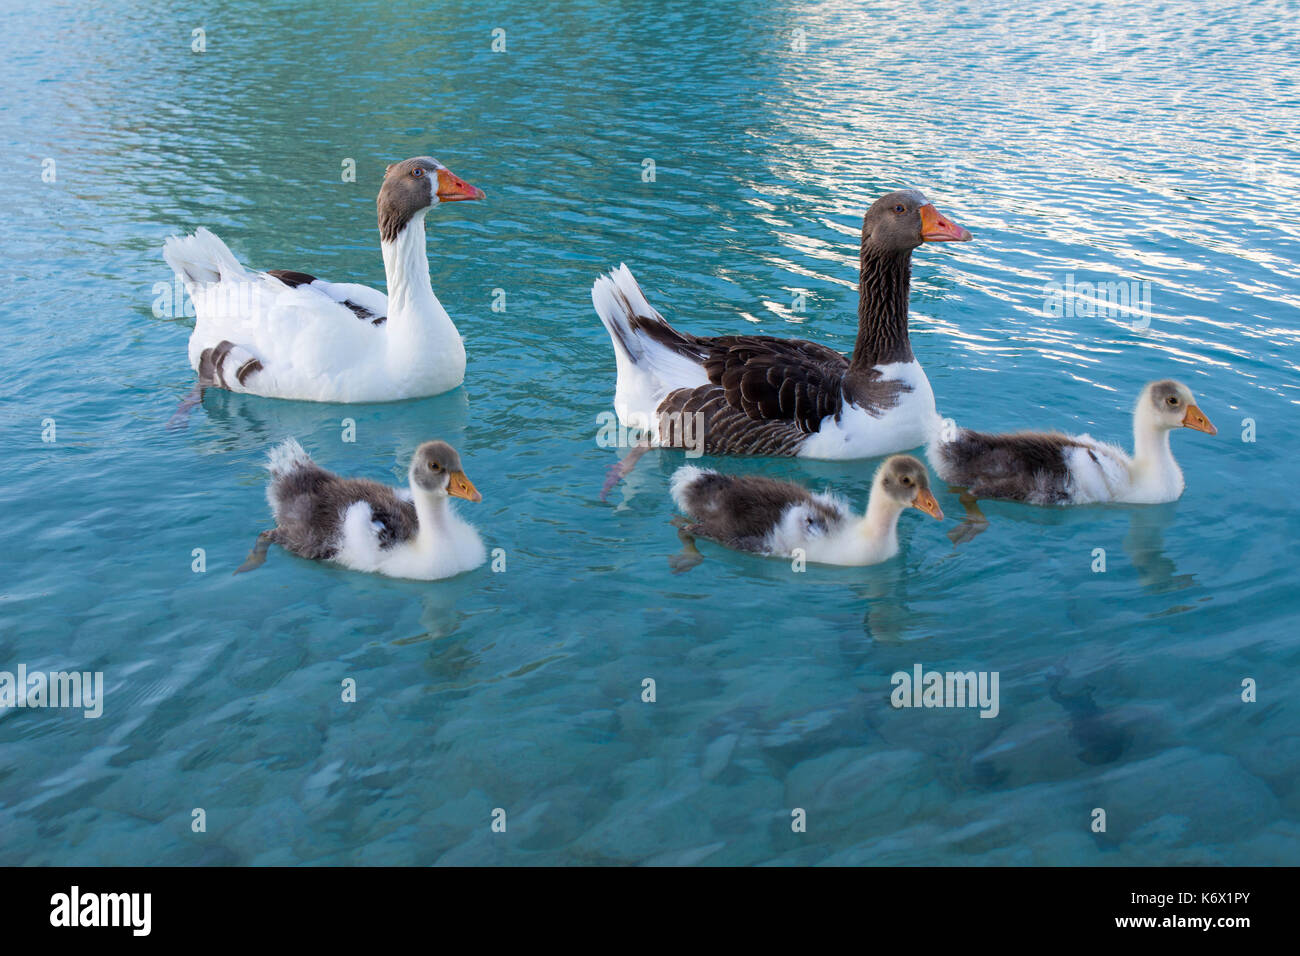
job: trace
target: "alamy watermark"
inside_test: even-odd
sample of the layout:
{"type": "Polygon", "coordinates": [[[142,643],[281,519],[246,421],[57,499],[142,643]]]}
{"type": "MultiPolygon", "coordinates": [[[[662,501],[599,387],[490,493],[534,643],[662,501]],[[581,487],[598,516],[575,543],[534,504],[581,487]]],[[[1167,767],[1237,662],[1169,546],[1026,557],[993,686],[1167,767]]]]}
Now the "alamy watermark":
{"type": "Polygon", "coordinates": [[[1066,276],[1064,283],[1053,280],[1043,285],[1043,310],[1045,315],[1053,317],[1084,318],[1121,318],[1129,320],[1133,328],[1143,330],[1149,327],[1152,317],[1152,283],[1144,280],[1116,281],[1078,281],[1072,272],[1066,276]]]}
{"type": "Polygon", "coordinates": [[[84,718],[98,719],[103,713],[103,672],[53,672],[35,671],[29,673],[25,664],[18,664],[16,672],[0,671],[0,710],[11,708],[69,708],[82,709],[84,718]]]}
{"type": "Polygon", "coordinates": [[[703,412],[686,413],[677,411],[661,413],[657,418],[658,432],[651,426],[655,423],[651,416],[641,413],[630,413],[626,424],[621,422],[615,413],[606,411],[597,415],[598,430],[596,440],[600,448],[626,448],[652,444],[657,440],[659,446],[684,449],[687,458],[697,458],[703,455],[705,442],[705,427],[703,412]]]}
{"type": "Polygon", "coordinates": [[[68,893],[56,893],[50,898],[51,910],[49,921],[52,927],[128,927],[136,937],[149,936],[151,931],[151,893],[145,892],[102,893],[82,892],[78,885],[72,885],[68,893]]]}
{"type": "Polygon", "coordinates": [[[222,281],[206,283],[189,295],[178,273],[171,282],[159,281],[152,286],[152,313],[157,318],[195,317],[197,311],[212,319],[230,319],[263,313],[267,304],[281,291],[270,288],[267,283],[259,280],[226,279],[222,281]]]}
{"type": "Polygon", "coordinates": [[[979,707],[981,718],[995,718],[1000,711],[999,690],[999,672],[980,671],[952,672],[924,671],[922,664],[916,663],[912,672],[898,671],[891,676],[891,703],[895,708],[934,707],[956,708],[961,707],[979,707]]]}

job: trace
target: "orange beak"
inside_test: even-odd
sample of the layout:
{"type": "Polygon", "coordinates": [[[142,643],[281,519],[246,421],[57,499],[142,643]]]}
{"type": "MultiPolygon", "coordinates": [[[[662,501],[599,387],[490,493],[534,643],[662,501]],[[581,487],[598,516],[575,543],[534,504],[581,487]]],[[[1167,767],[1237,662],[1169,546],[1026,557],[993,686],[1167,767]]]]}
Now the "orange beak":
{"type": "Polygon", "coordinates": [[[1217,435],[1217,430],[1198,407],[1193,404],[1188,406],[1182,422],[1183,426],[1212,435],[1217,435]]]}
{"type": "Polygon", "coordinates": [[[461,498],[473,502],[478,502],[482,501],[482,496],[468,479],[463,471],[451,472],[447,492],[451,496],[461,498]]]}
{"type": "Polygon", "coordinates": [[[929,490],[922,490],[917,493],[912,502],[913,506],[925,512],[938,520],[943,520],[944,515],[937,501],[929,490]]]}
{"type": "Polygon", "coordinates": [[[474,200],[480,200],[485,198],[485,193],[480,189],[471,185],[445,169],[438,169],[437,174],[438,181],[437,196],[441,202],[448,202],[474,200]]]}
{"type": "Polygon", "coordinates": [[[956,241],[968,241],[972,239],[972,234],[966,229],[954,223],[941,214],[932,204],[927,204],[919,208],[922,220],[922,241],[927,242],[956,241]]]}

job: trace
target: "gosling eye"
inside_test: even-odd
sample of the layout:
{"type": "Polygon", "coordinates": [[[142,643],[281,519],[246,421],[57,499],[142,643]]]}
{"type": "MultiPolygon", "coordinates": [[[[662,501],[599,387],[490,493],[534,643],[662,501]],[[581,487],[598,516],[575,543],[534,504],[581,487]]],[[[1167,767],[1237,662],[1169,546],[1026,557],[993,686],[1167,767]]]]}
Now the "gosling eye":
{"type": "Polygon", "coordinates": [[[1172,406],[1177,406],[1179,403],[1179,399],[1175,396],[1170,396],[1167,400],[1168,404],[1172,406]]]}
{"type": "Polygon", "coordinates": [[[906,486],[910,486],[912,483],[912,479],[908,476],[903,476],[901,479],[901,483],[906,486]]]}
{"type": "Polygon", "coordinates": [[[905,206],[901,203],[894,206],[894,212],[897,214],[902,214],[905,210],[905,206]]]}
{"type": "Polygon", "coordinates": [[[441,465],[436,462],[431,461],[427,464],[430,470],[436,472],[441,471],[441,465]]]}

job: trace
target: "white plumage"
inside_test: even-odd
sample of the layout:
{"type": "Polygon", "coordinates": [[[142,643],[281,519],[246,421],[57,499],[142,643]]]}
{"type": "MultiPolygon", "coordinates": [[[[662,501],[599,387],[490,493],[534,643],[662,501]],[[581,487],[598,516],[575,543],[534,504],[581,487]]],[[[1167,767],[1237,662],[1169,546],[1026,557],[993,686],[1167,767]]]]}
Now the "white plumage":
{"type": "Polygon", "coordinates": [[[709,379],[701,362],[693,361],[638,330],[632,323],[635,316],[645,316],[664,323],[662,315],[650,305],[628,267],[621,263],[618,268],[598,278],[592,288],[593,305],[613,342],[617,373],[614,406],[620,421],[625,427],[648,428],[653,440],[658,441],[658,407],[671,390],[708,385],[709,379]]]}
{"type": "Polygon", "coordinates": [[[429,208],[442,202],[484,198],[482,191],[464,182],[431,157],[419,157],[390,165],[378,198],[379,223],[388,294],[354,283],[332,282],[294,271],[255,272],[244,268],[221,239],[202,227],[190,236],[168,238],[163,257],[181,278],[195,305],[196,320],[189,344],[189,361],[199,375],[199,388],[214,387],[272,397],[312,401],[382,402],[439,394],[462,384],[467,359],[461,336],[431,288],[426,250],[425,218],[429,208]]]}
{"type": "Polygon", "coordinates": [[[1087,434],[1069,435],[1058,432],[1024,432],[992,434],[959,429],[950,438],[934,440],[927,452],[937,473],[949,483],[967,488],[972,497],[1017,500],[1040,505],[1079,505],[1103,503],[1155,504],[1179,499],[1185,486],[1183,473],[1174,458],[1169,440],[1173,430],[1185,427],[1215,435],[1216,431],[1197,405],[1189,388],[1173,380],[1162,380],[1145,385],[1133,409],[1134,450],[1132,454],[1114,444],[1102,442],[1087,434]]]}
{"type": "Polygon", "coordinates": [[[259,536],[258,546],[241,570],[248,570],[264,562],[267,545],[274,543],[304,558],[328,561],[351,569],[394,577],[429,580],[449,577],[480,566],[486,559],[486,550],[476,530],[457,515],[449,500],[453,496],[477,502],[481,497],[465,475],[456,451],[444,442],[426,442],[418,448],[409,467],[409,488],[395,488],[373,481],[340,477],[318,466],[296,440],[290,438],[270,451],[267,468],[272,473],[266,496],[277,526],[259,536]]]}
{"type": "Polygon", "coordinates": [[[429,285],[423,223],[412,223],[385,252],[390,288],[397,284],[405,293],[401,308],[390,309],[389,297],[375,289],[351,283],[331,283],[320,279],[294,287],[271,275],[245,270],[218,236],[201,227],[193,236],[168,238],[163,252],[167,262],[181,275],[195,305],[196,322],[189,344],[189,363],[198,372],[203,352],[228,341],[262,365],[243,381],[231,373],[244,365],[233,356],[221,384],[230,389],[271,397],[312,401],[381,402],[437,394],[461,385],[467,360],[461,337],[429,285]],[[342,304],[346,299],[384,321],[377,324],[342,304]]]}
{"type": "Polygon", "coordinates": [[[904,509],[914,506],[941,520],[944,515],[929,488],[928,475],[921,462],[910,456],[892,456],[876,470],[865,514],[858,516],[843,498],[826,492],[814,493],[796,484],[754,475],[736,476],[688,465],[677,469],[670,482],[670,492],[679,509],[694,521],[683,528],[686,533],[710,538],[732,548],[770,556],[799,557],[811,563],[851,566],[875,565],[898,554],[897,522],[904,509]]]}

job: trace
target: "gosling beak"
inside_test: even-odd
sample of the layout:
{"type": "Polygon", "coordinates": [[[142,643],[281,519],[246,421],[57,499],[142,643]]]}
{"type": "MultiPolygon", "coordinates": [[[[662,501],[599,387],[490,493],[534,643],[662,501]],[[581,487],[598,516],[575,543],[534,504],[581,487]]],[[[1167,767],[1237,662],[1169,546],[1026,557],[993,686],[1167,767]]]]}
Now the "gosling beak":
{"type": "Polygon", "coordinates": [[[1217,435],[1217,430],[1200,409],[1197,405],[1193,404],[1188,406],[1182,422],[1183,426],[1212,435],[1217,435]]]}
{"type": "Polygon", "coordinates": [[[939,212],[933,204],[926,204],[920,208],[922,223],[922,241],[927,242],[956,241],[968,241],[972,239],[970,231],[954,223],[939,212]]]}
{"type": "Polygon", "coordinates": [[[438,169],[437,174],[438,183],[437,192],[438,199],[442,202],[448,202],[474,200],[480,200],[485,198],[485,193],[480,189],[469,184],[446,169],[438,169]]]}
{"type": "Polygon", "coordinates": [[[942,520],[944,515],[937,501],[929,490],[920,490],[914,498],[912,502],[913,506],[925,512],[938,520],[942,520]]]}
{"type": "Polygon", "coordinates": [[[463,471],[456,471],[450,473],[447,493],[451,496],[461,498],[473,502],[478,502],[482,501],[482,496],[468,479],[463,471]]]}

